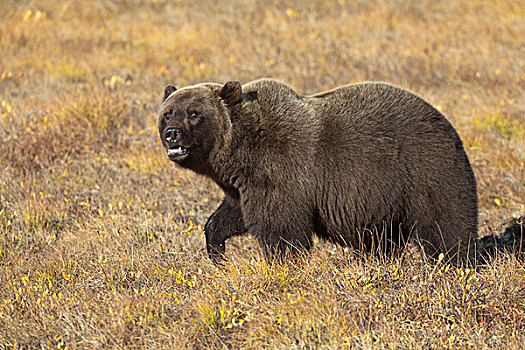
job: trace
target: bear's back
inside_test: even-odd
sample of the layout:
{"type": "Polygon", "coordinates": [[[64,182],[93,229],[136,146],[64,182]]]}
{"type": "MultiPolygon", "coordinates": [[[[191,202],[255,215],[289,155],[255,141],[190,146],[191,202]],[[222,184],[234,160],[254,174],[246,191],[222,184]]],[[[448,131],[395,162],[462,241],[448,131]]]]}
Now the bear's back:
{"type": "Polygon", "coordinates": [[[412,92],[387,83],[375,82],[365,82],[345,86],[304,98],[304,102],[309,104],[326,126],[333,124],[340,127],[339,131],[343,132],[350,128],[353,133],[357,132],[382,136],[399,136],[403,134],[411,137],[427,131],[440,132],[447,134],[455,134],[453,127],[443,115],[423,99],[412,92]]]}
{"type": "Polygon", "coordinates": [[[366,82],[341,87],[327,92],[305,97],[301,102],[308,104],[310,109],[314,110],[320,124],[319,148],[333,150],[332,155],[337,158],[346,158],[350,156],[362,163],[368,160],[376,165],[378,161],[397,163],[400,158],[412,158],[411,161],[432,162],[440,162],[464,155],[461,141],[452,125],[441,113],[420,97],[409,91],[386,83],[366,82]],[[444,160],[440,155],[446,155],[444,160]]]}

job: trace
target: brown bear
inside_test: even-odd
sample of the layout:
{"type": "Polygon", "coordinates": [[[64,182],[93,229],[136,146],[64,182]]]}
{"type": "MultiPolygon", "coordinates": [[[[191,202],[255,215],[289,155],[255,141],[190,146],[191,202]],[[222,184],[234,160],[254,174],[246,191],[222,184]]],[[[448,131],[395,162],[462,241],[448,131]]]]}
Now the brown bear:
{"type": "Polygon", "coordinates": [[[205,225],[207,250],[212,260],[217,261],[225,251],[225,239],[249,232],[257,239],[268,258],[281,258],[287,254],[296,255],[311,248],[314,235],[341,244],[368,251],[396,252],[414,235],[421,243],[425,252],[431,256],[441,253],[465,263],[472,258],[477,236],[477,203],[476,182],[461,140],[452,125],[440,112],[414,93],[387,83],[369,82],[348,85],[310,96],[302,96],[283,83],[269,79],[261,79],[242,85],[234,80],[225,84],[205,83],[178,89],[168,85],[158,117],[158,130],[169,159],[181,166],[212,178],[225,192],[225,199],[205,225]]]}

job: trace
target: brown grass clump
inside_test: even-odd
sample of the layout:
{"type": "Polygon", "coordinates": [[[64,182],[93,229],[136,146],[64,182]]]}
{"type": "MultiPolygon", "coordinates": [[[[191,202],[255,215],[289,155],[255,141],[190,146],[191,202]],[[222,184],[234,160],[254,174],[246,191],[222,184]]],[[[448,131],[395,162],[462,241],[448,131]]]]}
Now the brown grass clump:
{"type": "Polygon", "coordinates": [[[174,167],[164,157],[156,138],[155,113],[165,84],[181,86],[202,81],[250,80],[261,77],[279,78],[306,94],[361,80],[385,80],[413,89],[447,114],[463,138],[478,180],[481,233],[487,235],[504,220],[525,213],[525,54],[524,49],[525,5],[512,0],[427,2],[351,1],[238,1],[226,2],[146,0],[112,1],[4,1],[0,2],[0,276],[0,349],[7,348],[296,348],[521,348],[525,342],[525,268],[510,254],[499,254],[488,266],[478,270],[458,269],[442,262],[432,266],[410,252],[402,259],[384,261],[319,242],[311,257],[297,265],[271,266],[262,260],[252,238],[233,239],[228,251],[229,262],[222,270],[211,265],[204,250],[203,224],[223,196],[217,187],[205,179],[174,167]]]}

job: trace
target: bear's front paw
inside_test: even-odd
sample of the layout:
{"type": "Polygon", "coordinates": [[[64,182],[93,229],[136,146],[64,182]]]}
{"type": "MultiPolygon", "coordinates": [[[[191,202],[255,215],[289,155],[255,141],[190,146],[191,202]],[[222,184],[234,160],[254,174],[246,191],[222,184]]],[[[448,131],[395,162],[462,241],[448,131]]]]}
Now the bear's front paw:
{"type": "Polygon", "coordinates": [[[207,250],[209,257],[215,265],[219,265],[223,263],[226,259],[225,258],[225,241],[221,242],[207,243],[207,250]]]}

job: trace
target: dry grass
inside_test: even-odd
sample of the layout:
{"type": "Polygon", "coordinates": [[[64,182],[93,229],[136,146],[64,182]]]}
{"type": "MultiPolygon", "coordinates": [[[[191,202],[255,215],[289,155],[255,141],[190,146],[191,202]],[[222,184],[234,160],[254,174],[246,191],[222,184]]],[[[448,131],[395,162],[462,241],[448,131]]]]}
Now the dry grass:
{"type": "Polygon", "coordinates": [[[525,212],[525,5],[514,0],[388,1],[237,1],[227,2],[146,0],[50,1],[0,1],[0,329],[0,348],[356,348],[521,348],[525,342],[525,266],[508,255],[499,256],[487,267],[476,271],[456,269],[445,264],[429,265],[417,257],[392,261],[378,261],[320,242],[309,259],[297,266],[266,266],[251,238],[232,239],[228,251],[231,262],[223,269],[216,269],[205,256],[202,226],[222,198],[219,189],[207,180],[174,167],[164,157],[157,140],[154,114],[166,83],[180,86],[203,81],[251,80],[260,77],[280,78],[306,94],[361,80],[384,80],[408,87],[440,107],[458,129],[463,138],[478,180],[482,234],[487,234],[502,221],[525,212]]]}

